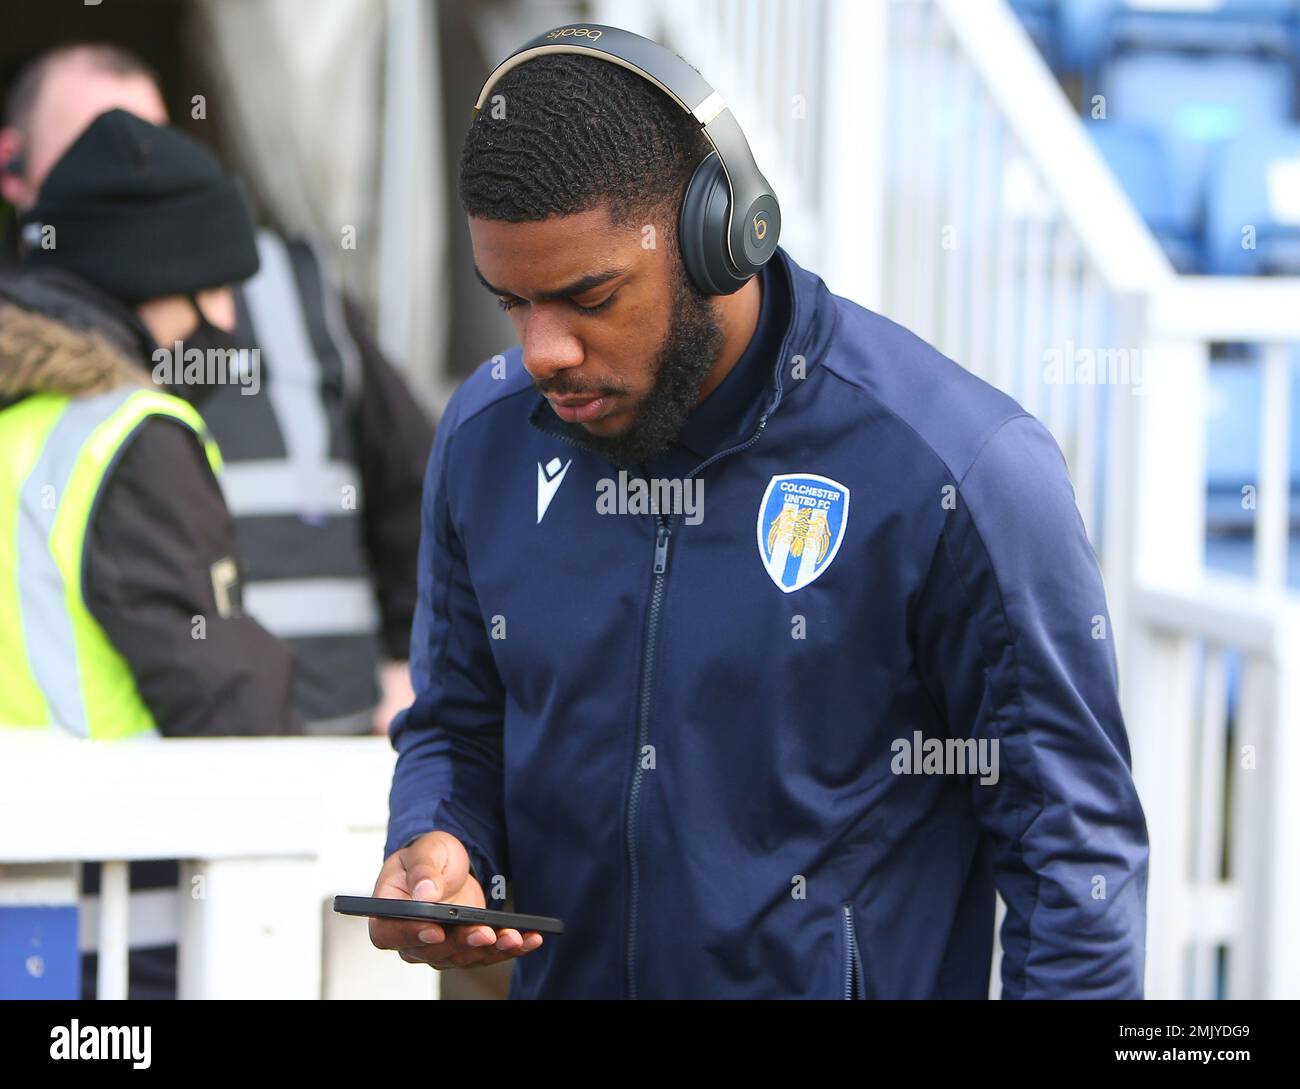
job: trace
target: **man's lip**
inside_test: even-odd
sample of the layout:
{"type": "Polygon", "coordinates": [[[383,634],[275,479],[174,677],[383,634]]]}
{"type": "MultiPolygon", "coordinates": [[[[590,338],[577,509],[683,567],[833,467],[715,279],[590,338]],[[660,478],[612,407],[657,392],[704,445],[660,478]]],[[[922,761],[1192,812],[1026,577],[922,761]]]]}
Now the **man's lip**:
{"type": "Polygon", "coordinates": [[[603,394],[601,395],[584,395],[565,397],[560,397],[551,395],[547,395],[551,403],[556,406],[569,407],[574,407],[591,403],[593,401],[602,399],[608,395],[603,394]]]}
{"type": "Polygon", "coordinates": [[[562,398],[547,395],[553,409],[560,418],[569,423],[587,423],[605,414],[610,398],[609,394],[594,396],[582,396],[562,398]]]}

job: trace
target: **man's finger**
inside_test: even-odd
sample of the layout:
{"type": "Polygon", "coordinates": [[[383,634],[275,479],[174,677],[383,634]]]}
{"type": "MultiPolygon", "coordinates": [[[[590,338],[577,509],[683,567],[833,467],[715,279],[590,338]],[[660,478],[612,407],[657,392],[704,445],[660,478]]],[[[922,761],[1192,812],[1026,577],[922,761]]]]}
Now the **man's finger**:
{"type": "Polygon", "coordinates": [[[485,967],[508,958],[508,954],[501,953],[490,947],[485,950],[476,950],[457,952],[453,946],[445,944],[438,947],[425,946],[419,949],[411,948],[399,950],[399,955],[409,963],[426,964],[440,971],[444,969],[485,967]]]}
{"type": "Polygon", "coordinates": [[[435,837],[431,846],[422,847],[418,856],[414,855],[411,848],[404,849],[401,854],[405,863],[405,879],[410,899],[437,902],[447,892],[447,879],[448,847],[442,837],[435,837]]]}
{"type": "Polygon", "coordinates": [[[372,916],[368,919],[370,936],[373,944],[379,949],[398,949],[417,946],[423,944],[418,936],[420,932],[430,927],[430,922],[422,920],[404,920],[376,917],[372,916]]]}
{"type": "Polygon", "coordinates": [[[497,931],[495,946],[498,950],[506,951],[518,948],[523,945],[523,940],[518,930],[511,928],[506,928],[497,931]]]}
{"type": "MultiPolygon", "coordinates": [[[[522,938],[519,944],[507,949],[502,949],[496,944],[480,947],[472,947],[449,955],[440,953],[439,957],[444,957],[448,967],[471,967],[486,966],[529,953],[541,946],[543,939],[539,932],[529,931],[522,938]]],[[[517,936],[519,932],[511,930],[510,932],[517,936]]],[[[504,930],[499,932],[499,936],[506,934],[504,930]]]]}
{"type": "Polygon", "coordinates": [[[399,950],[402,959],[410,963],[427,964],[435,969],[468,968],[485,967],[524,955],[540,947],[543,941],[542,935],[534,930],[523,934],[522,945],[503,951],[493,946],[463,948],[451,943],[404,948],[399,950]]]}
{"type": "Polygon", "coordinates": [[[489,949],[494,946],[498,939],[498,934],[492,928],[485,925],[450,926],[449,944],[453,944],[462,950],[476,951],[482,949],[489,949]]]}

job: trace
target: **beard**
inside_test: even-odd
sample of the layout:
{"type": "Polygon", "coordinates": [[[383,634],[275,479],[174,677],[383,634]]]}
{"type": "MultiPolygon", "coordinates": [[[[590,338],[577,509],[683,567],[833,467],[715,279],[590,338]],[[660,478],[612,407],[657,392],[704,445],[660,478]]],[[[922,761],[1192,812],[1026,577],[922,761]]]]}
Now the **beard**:
{"type": "Polygon", "coordinates": [[[670,325],[653,364],[653,386],[638,406],[628,427],[620,434],[609,436],[594,435],[579,425],[561,423],[577,443],[621,466],[635,467],[667,449],[680,432],[699,399],[700,386],[715,363],[725,336],[707,296],[692,284],[680,262],[675,260],[670,325]]]}

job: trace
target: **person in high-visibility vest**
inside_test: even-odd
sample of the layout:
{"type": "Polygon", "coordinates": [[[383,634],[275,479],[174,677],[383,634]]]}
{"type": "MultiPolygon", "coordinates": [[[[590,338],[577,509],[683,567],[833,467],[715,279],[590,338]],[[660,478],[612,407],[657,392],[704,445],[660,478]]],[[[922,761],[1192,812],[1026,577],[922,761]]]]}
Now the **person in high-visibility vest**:
{"type": "MultiPolygon", "coordinates": [[[[171,736],[301,733],[301,721],[291,709],[292,652],[241,611],[240,571],[234,528],[215,469],[219,462],[196,405],[232,375],[231,315],[213,304],[259,269],[251,217],[238,185],[203,147],[171,127],[155,127],[119,110],[104,114],[83,133],[51,174],[71,181],[88,172],[105,184],[98,204],[75,203],[52,181],[32,249],[59,257],[0,275],[0,301],[16,304],[0,327],[12,346],[4,368],[12,404],[0,413],[0,531],[10,552],[0,567],[0,610],[5,640],[28,664],[0,697],[0,723],[58,726],[84,737],[113,737],[153,730],[171,736]],[[77,329],[107,338],[122,355],[107,379],[85,386],[90,366],[66,340],[77,329]],[[112,276],[121,286],[121,298],[95,287],[88,270],[112,276]],[[25,310],[59,319],[64,341],[25,310]]],[[[107,343],[85,344],[87,361],[108,350],[107,343]]]]}
{"type": "MultiPolygon", "coordinates": [[[[216,478],[222,459],[198,412],[188,401],[153,386],[147,375],[95,334],[77,331],[34,311],[0,303],[0,652],[7,664],[0,692],[0,726],[60,729],[87,739],[114,739],[175,732],[166,701],[151,701],[152,682],[130,658],[131,642],[115,643],[114,634],[152,624],[159,642],[168,641],[178,670],[191,673],[196,702],[225,682],[240,686],[235,671],[257,668],[263,680],[254,687],[276,695],[261,705],[233,699],[229,717],[212,704],[195,733],[231,734],[270,729],[285,718],[289,671],[284,666],[285,650],[251,620],[238,614],[238,565],[230,548],[201,544],[233,533],[216,478]],[[133,486],[137,453],[171,456],[206,497],[215,524],[185,527],[186,512],[199,510],[195,494],[176,496],[172,519],[179,537],[188,530],[198,550],[167,549],[179,541],[155,539],[159,563],[168,563],[198,591],[169,603],[171,623],[164,623],[157,602],[141,599],[138,616],[113,614],[104,605],[127,601],[134,587],[118,581],[121,557],[101,554],[100,524],[129,519],[140,494],[133,486]],[[242,641],[254,644],[234,661],[222,651],[242,641]],[[257,654],[270,658],[258,668],[257,654]]],[[[162,487],[151,490],[150,501],[167,501],[162,487]]],[[[180,476],[157,464],[160,477],[180,476]]]]}
{"type": "Polygon", "coordinates": [[[147,387],[115,352],[36,313],[11,309],[0,312],[4,370],[0,372],[0,385],[18,397],[0,416],[0,539],[0,647],[8,664],[6,684],[0,690],[0,721],[13,726],[62,726],[85,738],[110,739],[157,732],[156,719],[142,697],[129,666],[80,593],[90,518],[108,471],[128,441],[150,416],[174,420],[194,434],[214,472],[220,468],[220,456],[194,407],[179,398],[147,387]]]}
{"type": "MultiPolygon", "coordinates": [[[[103,201],[75,207],[52,189],[47,216],[31,242],[68,261],[0,274],[0,615],[0,644],[12,666],[0,691],[0,727],[69,731],[87,739],[302,733],[302,720],[292,707],[294,664],[291,651],[243,611],[235,529],[216,474],[220,459],[195,406],[231,373],[233,315],[220,302],[259,267],[252,225],[244,199],[210,154],[175,130],[144,125],[117,111],[87,130],[61,165],[61,176],[73,180],[84,170],[107,184],[103,201]],[[86,269],[109,274],[121,288],[120,298],[94,286],[86,269]]],[[[130,951],[130,998],[169,997],[175,993],[175,945],[150,945],[130,951]]],[[[131,863],[132,900],[143,889],[177,888],[178,864],[162,860],[131,863]]],[[[88,860],[83,868],[83,903],[89,907],[98,888],[98,864],[88,860]]],[[[89,954],[82,961],[83,997],[94,996],[96,964],[89,954]]]]}

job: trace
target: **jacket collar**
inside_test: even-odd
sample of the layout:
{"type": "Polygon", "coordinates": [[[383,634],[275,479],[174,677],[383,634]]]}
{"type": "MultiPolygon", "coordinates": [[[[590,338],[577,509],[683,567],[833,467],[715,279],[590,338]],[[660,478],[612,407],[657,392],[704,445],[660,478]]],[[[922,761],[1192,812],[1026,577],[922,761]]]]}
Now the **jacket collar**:
{"type": "Polygon", "coordinates": [[[75,329],[100,333],[132,362],[147,370],[155,345],[148,329],[131,308],[74,274],[58,269],[32,269],[21,266],[11,266],[0,269],[0,301],[41,313],[75,329]]]}
{"type": "Polygon", "coordinates": [[[758,404],[774,376],[774,364],[788,325],[790,313],[790,288],[786,277],[770,261],[759,273],[761,292],[760,310],[752,337],[735,364],[723,380],[688,417],[674,443],[699,460],[708,457],[713,451],[716,438],[746,430],[747,418],[758,404]]]}
{"type": "MultiPolygon", "coordinates": [[[[818,366],[834,335],[840,317],[832,295],[820,277],[800,267],[780,245],[762,274],[765,278],[762,308],[779,308],[780,298],[771,288],[783,291],[789,312],[783,329],[776,334],[780,345],[775,360],[750,359],[752,341],[721,385],[690,415],[675,445],[683,447],[703,464],[757,437],[771,414],[818,366]],[[752,366],[766,367],[765,382],[747,381],[752,366]]],[[[585,441],[585,429],[560,419],[540,393],[529,417],[530,423],[546,434],[555,435],[593,453],[585,441]]],[[[765,316],[761,311],[757,336],[765,316]]]]}
{"type": "Polygon", "coordinates": [[[82,396],[136,382],[148,376],[147,361],[153,344],[146,328],[131,310],[73,275],[59,270],[29,270],[18,267],[0,269],[0,307],[11,306],[18,312],[6,321],[6,331],[26,348],[21,365],[0,369],[0,409],[7,408],[35,393],[57,393],[82,396]],[[78,343],[52,337],[24,322],[22,314],[39,315],[72,331],[97,333],[107,342],[103,349],[97,344],[87,351],[78,343]]]}

